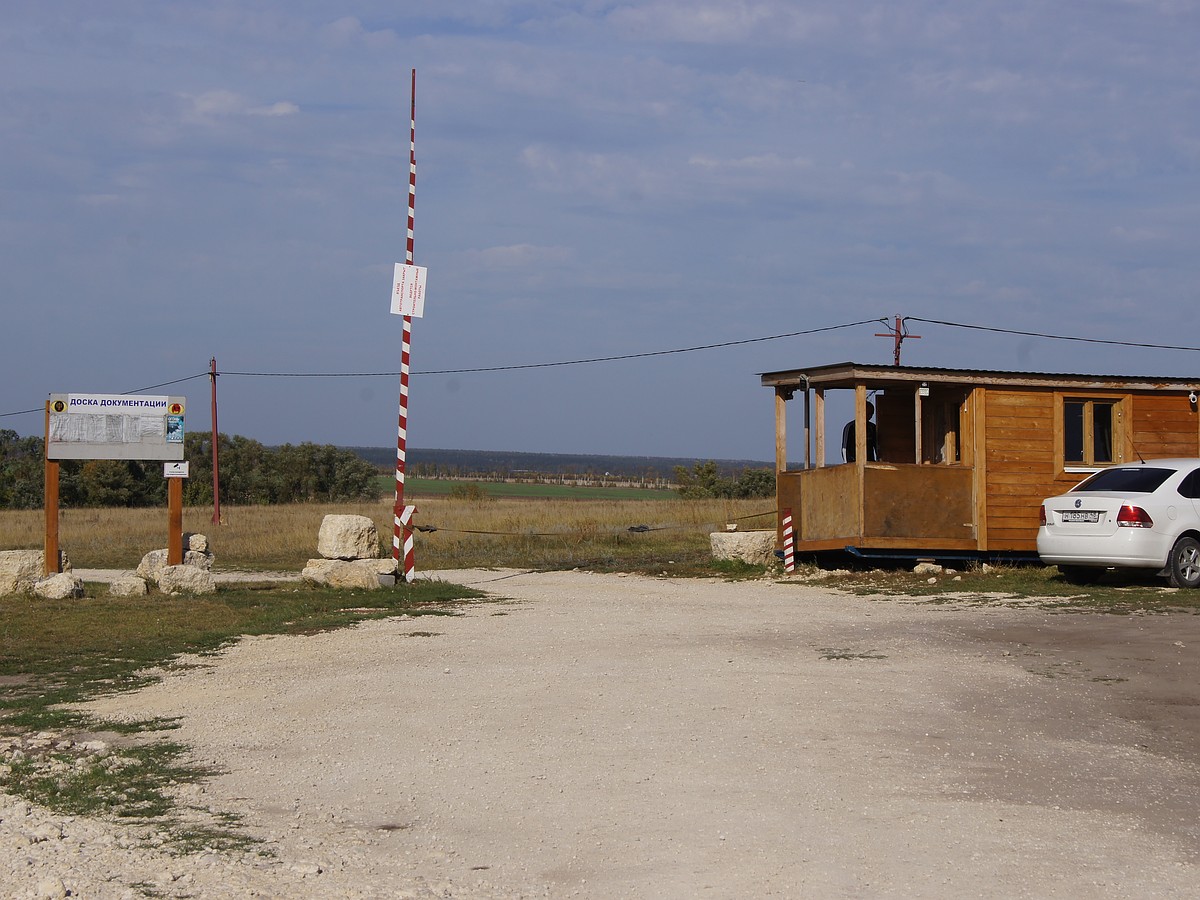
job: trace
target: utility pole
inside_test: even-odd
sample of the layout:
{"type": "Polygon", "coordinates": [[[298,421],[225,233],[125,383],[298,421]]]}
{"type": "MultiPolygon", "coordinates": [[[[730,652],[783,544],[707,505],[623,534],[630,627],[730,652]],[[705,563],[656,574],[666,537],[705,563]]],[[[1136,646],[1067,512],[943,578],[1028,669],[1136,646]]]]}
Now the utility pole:
{"type": "Polygon", "coordinates": [[[877,333],[873,336],[882,337],[890,337],[894,339],[894,366],[901,366],[901,346],[903,341],[907,338],[920,339],[921,335],[915,335],[907,333],[904,326],[904,319],[899,315],[895,315],[895,321],[894,330],[886,333],[877,333]]]}
{"type": "Polygon", "coordinates": [[[214,356],[210,360],[211,405],[212,484],[213,498],[213,507],[212,524],[221,525],[219,502],[219,477],[218,424],[216,379],[218,374],[214,356]]]}

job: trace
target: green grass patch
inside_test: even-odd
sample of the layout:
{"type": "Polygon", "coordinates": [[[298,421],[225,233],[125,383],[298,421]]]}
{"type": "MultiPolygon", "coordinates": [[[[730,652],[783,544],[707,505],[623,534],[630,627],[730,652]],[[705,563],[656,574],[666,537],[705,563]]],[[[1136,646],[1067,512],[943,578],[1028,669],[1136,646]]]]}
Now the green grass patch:
{"type": "Polygon", "coordinates": [[[238,849],[250,844],[236,829],[236,818],[226,813],[180,807],[170,788],[214,775],[211,769],[190,763],[187,748],[165,736],[177,723],[162,718],[133,723],[99,720],[71,707],[101,693],[135,689],[154,679],[147,670],[172,666],[180,655],[213,653],[244,635],[312,633],[393,615],[455,615],[463,603],[484,596],[475,590],[443,582],[420,581],[375,591],[340,591],[298,583],[264,589],[234,586],[206,596],[118,598],[106,594],[102,585],[88,585],[88,596],[81,600],[53,601],[27,597],[9,597],[0,602],[0,742],[0,787],[63,814],[101,816],[151,826],[180,852],[191,848],[238,849]]]}
{"type": "MultiPolygon", "coordinates": [[[[616,486],[595,486],[543,483],[515,483],[490,481],[407,478],[405,482],[405,496],[414,498],[427,497],[448,497],[456,490],[468,486],[476,487],[492,498],[516,498],[582,500],[669,500],[678,499],[678,494],[675,490],[616,486]]],[[[394,491],[394,476],[382,476],[381,492],[394,491]]]]}

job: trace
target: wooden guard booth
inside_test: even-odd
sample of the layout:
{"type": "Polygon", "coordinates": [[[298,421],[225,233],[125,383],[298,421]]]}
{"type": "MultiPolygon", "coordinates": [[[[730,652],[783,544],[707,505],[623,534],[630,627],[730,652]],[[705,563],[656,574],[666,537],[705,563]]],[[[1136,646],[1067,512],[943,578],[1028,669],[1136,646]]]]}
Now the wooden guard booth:
{"type": "Polygon", "coordinates": [[[1200,379],[968,370],[842,363],[761,374],[761,384],[774,390],[779,544],[782,548],[782,511],[791,509],[796,553],[843,550],[866,556],[1035,556],[1040,500],[1065,491],[1101,467],[1141,459],[1200,456],[1200,420],[1195,399],[1200,379]],[[843,462],[842,429],[851,409],[845,398],[853,398],[854,462],[843,462]],[[874,404],[878,454],[875,460],[868,459],[867,402],[874,404]],[[846,413],[831,423],[826,421],[831,392],[841,392],[846,413]],[[789,406],[793,411],[793,445],[789,454],[789,406]]]}

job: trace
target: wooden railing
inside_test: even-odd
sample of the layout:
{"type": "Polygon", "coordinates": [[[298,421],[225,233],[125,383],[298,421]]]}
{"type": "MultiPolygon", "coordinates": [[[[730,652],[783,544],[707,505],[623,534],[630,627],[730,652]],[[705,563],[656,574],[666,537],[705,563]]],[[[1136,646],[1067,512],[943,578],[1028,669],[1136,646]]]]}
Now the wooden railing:
{"type": "Polygon", "coordinates": [[[962,547],[975,542],[973,480],[973,469],[961,466],[870,463],[861,469],[851,463],[779,474],[779,506],[792,509],[797,542],[842,542],[853,545],[912,547],[962,547]]]}

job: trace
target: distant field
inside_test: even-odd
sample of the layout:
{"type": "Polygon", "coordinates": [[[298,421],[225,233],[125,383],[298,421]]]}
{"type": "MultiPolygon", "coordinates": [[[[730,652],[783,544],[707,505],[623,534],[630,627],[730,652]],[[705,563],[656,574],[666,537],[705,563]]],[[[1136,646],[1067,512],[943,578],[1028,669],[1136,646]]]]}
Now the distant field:
{"type": "MultiPolygon", "coordinates": [[[[583,567],[629,571],[713,573],[709,534],[737,521],[744,530],[775,528],[775,512],[772,500],[725,500],[641,499],[650,492],[634,491],[638,499],[620,499],[611,488],[599,499],[566,496],[462,498],[426,495],[411,498],[417,508],[415,541],[419,570],[488,567],[559,569],[583,567]]],[[[391,496],[373,502],[268,506],[221,506],[222,524],[212,525],[210,507],[184,507],[183,531],[207,534],[221,569],[278,569],[298,572],[317,552],[320,526],[326,514],[353,514],[371,517],[379,532],[382,552],[390,553],[394,522],[391,496]]],[[[166,509],[83,509],[63,509],[60,514],[60,544],[75,567],[134,569],[147,551],[166,546],[168,518],[166,509]]],[[[16,510],[0,515],[0,549],[38,549],[44,544],[45,522],[42,510],[16,510]]]]}
{"type": "MultiPolygon", "coordinates": [[[[484,490],[490,498],[532,498],[592,500],[660,500],[677,499],[678,495],[672,490],[617,487],[522,483],[414,478],[405,478],[406,497],[446,497],[456,487],[472,485],[484,490]]],[[[380,478],[380,489],[383,494],[394,493],[394,476],[388,475],[380,478]]]]}

